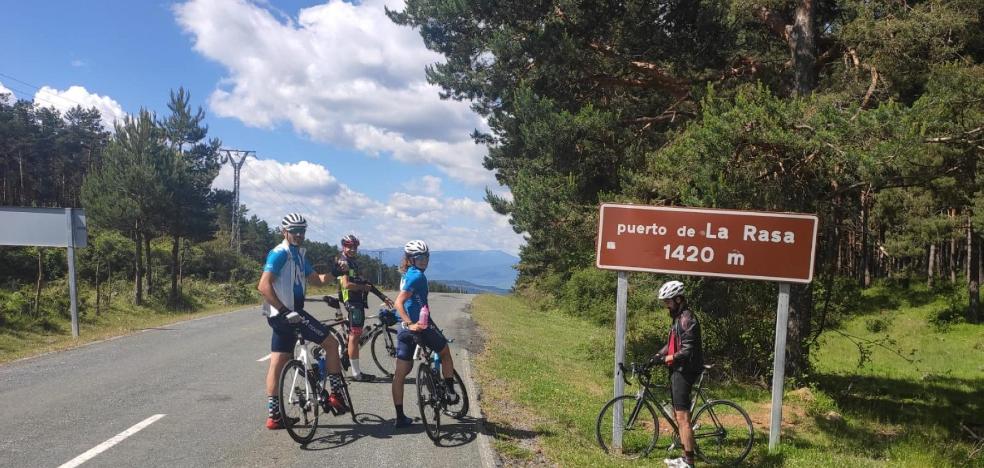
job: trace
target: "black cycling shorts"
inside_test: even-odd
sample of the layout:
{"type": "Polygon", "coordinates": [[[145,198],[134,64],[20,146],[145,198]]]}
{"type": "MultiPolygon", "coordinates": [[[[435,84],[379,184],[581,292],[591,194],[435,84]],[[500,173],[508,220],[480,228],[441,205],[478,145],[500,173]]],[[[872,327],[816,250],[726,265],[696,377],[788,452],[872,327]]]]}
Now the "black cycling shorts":
{"type": "Polygon", "coordinates": [[[683,411],[689,411],[691,403],[691,389],[695,385],[701,374],[699,373],[685,373],[674,371],[670,373],[671,399],[674,410],[683,411]]]}
{"type": "MultiPolygon", "coordinates": [[[[267,317],[268,324],[272,328],[271,349],[272,352],[286,353],[293,353],[297,342],[296,333],[293,326],[286,321],[286,314],[279,314],[275,317],[271,318],[267,317]]],[[[300,325],[300,331],[305,340],[317,344],[321,344],[328,336],[329,332],[328,327],[321,323],[317,319],[298,307],[296,311],[304,318],[308,321],[304,324],[300,325]]]]}
{"type": "Polygon", "coordinates": [[[365,314],[365,308],[362,306],[345,304],[345,308],[348,313],[351,330],[356,333],[361,333],[364,326],[366,317],[365,314]]]}

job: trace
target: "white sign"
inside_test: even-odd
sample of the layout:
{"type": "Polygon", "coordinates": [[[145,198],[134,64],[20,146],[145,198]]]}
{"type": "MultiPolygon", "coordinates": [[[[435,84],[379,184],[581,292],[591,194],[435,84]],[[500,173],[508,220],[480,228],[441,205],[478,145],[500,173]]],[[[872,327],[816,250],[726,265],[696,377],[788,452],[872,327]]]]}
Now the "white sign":
{"type": "MultiPolygon", "coordinates": [[[[69,228],[66,216],[66,208],[42,208],[0,207],[0,245],[56,247],[70,247],[69,228]]],[[[87,236],[86,219],[84,209],[74,207],[71,211],[72,225],[72,232],[74,236],[74,247],[87,247],[87,236]]]]}

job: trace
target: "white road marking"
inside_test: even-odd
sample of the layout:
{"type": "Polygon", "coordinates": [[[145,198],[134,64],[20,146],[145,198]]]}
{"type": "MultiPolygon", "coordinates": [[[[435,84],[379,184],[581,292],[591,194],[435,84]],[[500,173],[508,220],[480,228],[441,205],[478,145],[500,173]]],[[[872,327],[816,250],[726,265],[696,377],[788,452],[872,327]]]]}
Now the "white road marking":
{"type": "Polygon", "coordinates": [[[158,414],[148,418],[111,438],[71,460],[61,465],[59,468],[73,468],[82,464],[141,430],[165,416],[165,414],[158,414]]]}
{"type": "Polygon", "coordinates": [[[270,359],[272,355],[272,353],[271,353],[257,360],[257,362],[262,362],[270,359]]]}

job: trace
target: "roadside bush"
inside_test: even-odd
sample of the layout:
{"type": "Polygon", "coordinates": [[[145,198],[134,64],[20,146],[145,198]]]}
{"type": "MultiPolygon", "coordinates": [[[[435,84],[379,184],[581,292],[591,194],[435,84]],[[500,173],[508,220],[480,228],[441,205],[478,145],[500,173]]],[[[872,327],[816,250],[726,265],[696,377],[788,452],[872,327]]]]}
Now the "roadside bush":
{"type": "Polygon", "coordinates": [[[928,321],[937,331],[942,332],[947,331],[952,324],[963,322],[964,318],[963,314],[968,306],[964,299],[963,295],[956,292],[950,292],[946,297],[941,307],[934,308],[929,312],[928,321]]]}
{"type": "Polygon", "coordinates": [[[589,267],[574,272],[562,287],[558,302],[559,307],[565,312],[573,316],[584,318],[603,325],[610,325],[614,323],[615,316],[616,282],[616,274],[610,271],[589,267]]]}
{"type": "Polygon", "coordinates": [[[865,326],[867,331],[871,333],[880,333],[886,331],[888,328],[888,322],[885,318],[877,317],[865,319],[865,326]]]}

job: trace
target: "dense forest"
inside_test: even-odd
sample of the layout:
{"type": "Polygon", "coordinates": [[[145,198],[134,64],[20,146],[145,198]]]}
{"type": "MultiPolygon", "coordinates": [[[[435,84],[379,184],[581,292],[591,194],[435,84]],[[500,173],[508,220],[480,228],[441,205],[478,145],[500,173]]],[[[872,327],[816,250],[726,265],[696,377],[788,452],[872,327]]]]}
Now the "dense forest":
{"type": "MultiPolygon", "coordinates": [[[[599,203],[611,202],[816,213],[820,220],[815,282],[792,288],[788,355],[792,375],[809,371],[809,349],[823,329],[851,310],[861,290],[881,281],[904,287],[919,282],[953,297],[952,320],[981,321],[979,290],[984,209],[980,158],[984,149],[984,3],[979,0],[782,0],[468,1],[408,0],[403,11],[387,11],[393,21],[417,29],[428,47],[445,58],[427,69],[427,77],[450,99],[466,100],[489,122],[489,133],[475,132],[475,141],[488,147],[485,164],[512,193],[512,200],[488,192],[487,200],[529,239],[521,251],[519,289],[575,314],[610,322],[614,306],[615,274],[593,268],[599,203]]],[[[689,296],[706,317],[712,352],[735,357],[738,372],[755,376],[767,371],[776,294],[775,284],[689,278],[689,296]]],[[[652,293],[663,277],[636,274],[630,278],[630,321],[638,324],[660,308],[652,293]]]]}

